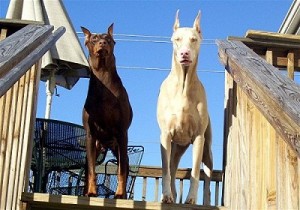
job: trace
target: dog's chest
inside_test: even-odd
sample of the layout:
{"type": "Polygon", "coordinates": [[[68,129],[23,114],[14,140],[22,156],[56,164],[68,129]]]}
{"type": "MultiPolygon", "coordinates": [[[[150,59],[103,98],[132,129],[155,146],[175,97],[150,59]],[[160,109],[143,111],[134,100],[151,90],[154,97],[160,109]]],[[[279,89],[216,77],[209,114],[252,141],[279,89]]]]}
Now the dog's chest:
{"type": "Polygon", "coordinates": [[[199,113],[197,107],[197,102],[195,102],[186,97],[176,97],[171,100],[170,103],[169,111],[167,111],[168,119],[169,119],[168,124],[169,130],[172,137],[172,141],[173,141],[179,144],[185,145],[191,143],[191,141],[194,137],[199,131],[200,118],[199,113]]]}

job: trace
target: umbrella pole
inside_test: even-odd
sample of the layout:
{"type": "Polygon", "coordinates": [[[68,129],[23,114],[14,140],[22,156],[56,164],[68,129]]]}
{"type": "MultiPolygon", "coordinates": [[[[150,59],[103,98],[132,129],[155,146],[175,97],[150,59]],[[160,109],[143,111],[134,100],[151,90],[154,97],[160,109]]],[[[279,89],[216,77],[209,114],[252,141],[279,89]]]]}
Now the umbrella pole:
{"type": "Polygon", "coordinates": [[[50,117],[51,112],[52,98],[54,93],[55,85],[56,87],[55,80],[55,71],[53,70],[50,75],[49,78],[46,83],[46,96],[47,94],[46,102],[45,119],[49,119],[50,117]]]}

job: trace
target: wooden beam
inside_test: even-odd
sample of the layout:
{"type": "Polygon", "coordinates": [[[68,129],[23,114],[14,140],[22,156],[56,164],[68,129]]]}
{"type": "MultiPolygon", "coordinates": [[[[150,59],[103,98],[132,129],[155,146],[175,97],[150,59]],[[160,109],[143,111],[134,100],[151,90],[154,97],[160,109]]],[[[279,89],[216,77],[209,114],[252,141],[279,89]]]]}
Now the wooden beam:
{"type": "Polygon", "coordinates": [[[300,35],[284,34],[274,32],[270,32],[253,30],[248,30],[245,37],[247,38],[263,40],[272,41],[272,42],[275,41],[285,43],[296,43],[300,44],[300,35]]]}
{"type": "Polygon", "coordinates": [[[53,26],[47,26],[29,25],[24,28],[10,36],[0,43],[0,50],[3,56],[0,57],[0,78],[1,76],[0,85],[0,96],[2,96],[23,74],[35,63],[39,60],[41,56],[45,54],[62,35],[66,30],[62,27],[60,28],[52,34],[53,26]]]}
{"type": "Polygon", "coordinates": [[[27,57],[27,55],[42,43],[46,38],[50,36],[54,26],[47,25],[49,26],[44,26],[28,25],[7,38],[2,42],[0,42],[0,49],[2,53],[0,59],[0,76],[5,74],[11,69],[21,60],[27,57]],[[10,59],[13,57],[15,58],[14,62],[10,59]]]}
{"type": "Polygon", "coordinates": [[[300,49],[300,43],[292,42],[294,43],[286,42],[281,42],[269,40],[259,40],[261,39],[253,40],[255,39],[241,37],[229,36],[227,39],[231,41],[240,41],[242,42],[251,48],[253,47],[264,48],[270,47],[288,49],[300,49]]]}
{"type": "Polygon", "coordinates": [[[289,51],[287,57],[287,67],[288,77],[293,80],[294,80],[294,75],[295,67],[294,63],[295,65],[295,53],[293,51],[289,51]]]}
{"type": "Polygon", "coordinates": [[[279,134],[297,153],[300,158],[300,93],[300,87],[288,78],[283,76],[275,67],[269,64],[250,49],[246,45],[239,41],[233,41],[219,40],[217,43],[219,47],[219,54],[221,62],[225,65],[227,71],[230,73],[234,80],[244,91],[279,134]]]}
{"type": "Polygon", "coordinates": [[[85,210],[87,209],[92,210],[124,210],[128,209],[145,210],[208,210],[227,210],[223,207],[206,206],[183,204],[164,204],[157,202],[149,202],[128,200],[118,199],[106,199],[91,197],[60,195],[53,195],[38,193],[22,193],[22,202],[27,203],[28,209],[35,210],[41,210],[39,209],[48,210],[70,210],[68,209],[85,210]]]}
{"type": "MultiPolygon", "coordinates": [[[[142,177],[162,178],[162,170],[160,167],[144,166],[141,165],[139,168],[139,172],[138,172],[137,176],[142,177]]],[[[179,168],[177,171],[176,175],[176,179],[190,179],[191,173],[191,168],[179,168]]],[[[212,174],[212,178],[211,181],[222,182],[223,176],[223,174],[221,170],[214,170],[212,174]]],[[[201,170],[200,179],[204,180],[204,172],[205,171],[201,170]]]]}

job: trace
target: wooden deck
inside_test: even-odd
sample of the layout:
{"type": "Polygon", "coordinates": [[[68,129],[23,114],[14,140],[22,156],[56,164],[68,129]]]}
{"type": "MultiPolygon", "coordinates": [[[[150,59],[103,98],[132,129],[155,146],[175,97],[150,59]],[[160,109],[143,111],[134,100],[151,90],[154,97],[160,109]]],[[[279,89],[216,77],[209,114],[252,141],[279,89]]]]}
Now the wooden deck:
{"type": "Polygon", "coordinates": [[[163,204],[159,202],[149,202],[128,200],[114,199],[107,199],[87,197],[79,196],[57,195],[53,195],[38,193],[23,193],[21,199],[26,205],[26,210],[69,210],[73,208],[77,210],[87,210],[85,209],[94,210],[124,210],[128,209],[145,210],[208,210],[224,210],[227,208],[223,207],[203,206],[197,205],[175,204],[163,204]]]}

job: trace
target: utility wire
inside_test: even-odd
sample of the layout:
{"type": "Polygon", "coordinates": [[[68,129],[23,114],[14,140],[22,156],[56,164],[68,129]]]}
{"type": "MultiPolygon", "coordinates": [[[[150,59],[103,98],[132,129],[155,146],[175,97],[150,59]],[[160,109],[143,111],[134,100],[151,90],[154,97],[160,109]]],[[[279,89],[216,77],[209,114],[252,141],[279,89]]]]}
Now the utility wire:
{"type": "MultiPolygon", "coordinates": [[[[167,44],[173,43],[170,41],[171,37],[166,36],[148,35],[129,34],[114,34],[115,38],[116,41],[135,42],[144,42],[163,43],[169,43],[167,44]],[[116,38],[118,37],[131,37],[129,38],[116,38]],[[131,39],[133,38],[142,38],[140,39],[131,39]]],[[[216,45],[215,43],[215,39],[203,39],[201,44],[210,45],[216,45]]],[[[80,39],[84,39],[83,32],[75,32],[78,34],[78,38],[80,39]]]]}
{"type": "MultiPolygon", "coordinates": [[[[162,68],[150,67],[146,67],[130,66],[117,66],[118,69],[124,69],[128,70],[128,69],[132,70],[136,70],[140,69],[144,70],[165,71],[169,71],[172,69],[168,68],[162,68]]],[[[218,73],[223,73],[226,71],[222,70],[214,70],[204,69],[200,69],[202,70],[197,70],[197,72],[201,72],[218,73]]]]}

